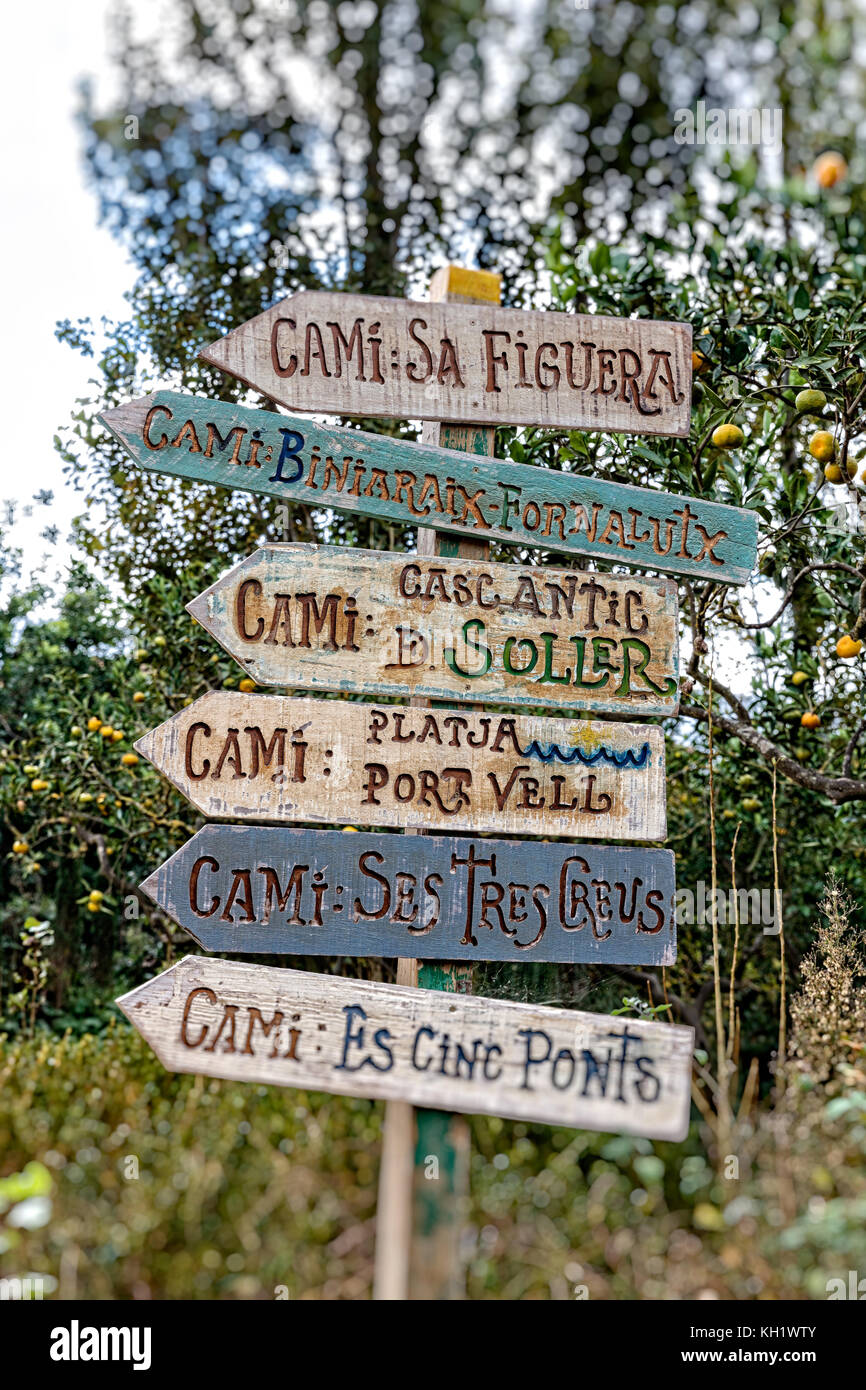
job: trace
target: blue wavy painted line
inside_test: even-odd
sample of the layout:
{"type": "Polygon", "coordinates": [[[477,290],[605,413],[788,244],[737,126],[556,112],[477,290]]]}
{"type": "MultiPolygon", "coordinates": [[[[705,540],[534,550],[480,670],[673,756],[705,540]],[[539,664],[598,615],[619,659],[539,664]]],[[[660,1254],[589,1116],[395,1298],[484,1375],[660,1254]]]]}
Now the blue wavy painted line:
{"type": "Polygon", "coordinates": [[[557,761],[567,764],[580,763],[590,768],[603,761],[619,768],[632,767],[637,769],[645,766],[649,763],[650,748],[648,743],[644,743],[638,752],[628,749],[620,754],[603,747],[590,754],[578,747],[565,751],[552,742],[545,751],[536,739],[532,741],[522,752],[523,756],[537,758],[546,763],[557,761]]]}

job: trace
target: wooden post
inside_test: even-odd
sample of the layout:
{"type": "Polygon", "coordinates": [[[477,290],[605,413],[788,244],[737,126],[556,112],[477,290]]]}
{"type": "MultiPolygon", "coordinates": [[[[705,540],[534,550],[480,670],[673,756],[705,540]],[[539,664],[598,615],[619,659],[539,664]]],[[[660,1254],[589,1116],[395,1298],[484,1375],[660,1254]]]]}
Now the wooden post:
{"type": "MultiPolygon", "coordinates": [[[[409,1104],[391,1101],[386,1107],[378,1198],[374,1299],[427,1301],[460,1299],[464,1293],[459,1246],[462,1211],[468,1194],[469,1136],[465,1118],[429,1110],[414,1111],[409,1104]],[[434,1162],[438,1172],[428,1176],[434,1162]]],[[[501,304],[501,277],[494,273],[447,265],[432,276],[430,301],[501,304]]],[[[448,992],[471,993],[471,965],[398,960],[397,983],[448,992]]],[[[494,428],[426,421],[422,431],[422,442],[493,458],[496,432],[494,428]]],[[[481,560],[489,557],[488,543],[418,527],[418,554],[481,560]]]]}

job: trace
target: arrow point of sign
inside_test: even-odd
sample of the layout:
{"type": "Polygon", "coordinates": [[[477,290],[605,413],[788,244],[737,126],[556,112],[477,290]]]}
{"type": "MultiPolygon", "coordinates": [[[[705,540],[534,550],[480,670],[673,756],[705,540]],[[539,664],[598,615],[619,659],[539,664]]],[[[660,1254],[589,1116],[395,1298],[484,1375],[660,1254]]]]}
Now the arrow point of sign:
{"type": "Polygon", "coordinates": [[[136,752],[154,764],[154,736],[157,731],[155,730],[134,741],[133,747],[136,752]]]}
{"type": "Polygon", "coordinates": [[[151,393],[143,397],[134,399],[120,406],[104,410],[97,414],[98,421],[121,443],[125,445],[125,434],[145,417],[156,399],[156,393],[151,393]]]}
{"type": "Polygon", "coordinates": [[[165,775],[169,775],[163,765],[167,748],[171,747],[172,739],[179,725],[190,712],[206,704],[209,696],[215,693],[211,691],[200,697],[190,705],[172,715],[155,728],[142,735],[133,745],[135,749],[165,775]]]}
{"type": "Polygon", "coordinates": [[[260,315],[243,325],[231,330],[226,334],[201,350],[198,355],[201,360],[231,374],[236,375],[232,364],[234,356],[233,348],[235,340],[239,338],[242,329],[247,329],[260,315]]]}
{"type": "Polygon", "coordinates": [[[139,890],[144,893],[159,906],[163,906],[158,893],[158,889],[160,870],[155,870],[143,881],[139,885],[139,890]]]}
{"type": "Polygon", "coordinates": [[[185,605],[186,610],[192,617],[197,622],[208,631],[208,616],[207,592],[199,595],[185,605]]]}
{"type": "Polygon", "coordinates": [[[211,344],[198,351],[199,359],[224,371],[257,389],[256,383],[246,373],[245,359],[248,354],[249,343],[263,336],[267,343],[270,339],[272,315],[285,314],[291,305],[306,297],[303,291],[296,295],[291,295],[231,330],[211,344]]]}
{"type": "Polygon", "coordinates": [[[185,957],[173,966],[159,975],[119,997],[115,999],[115,1004],[143,1037],[150,1041],[152,1034],[150,1010],[151,1005],[164,1008],[170,1005],[174,996],[178,971],[182,975],[187,962],[194,957],[185,957]]]}
{"type": "Polygon", "coordinates": [[[166,769],[164,756],[166,743],[170,736],[170,729],[176,716],[172,716],[169,720],[143,735],[133,743],[134,750],[170,780],[174,781],[166,769]]]}
{"type": "MultiPolygon", "coordinates": [[[[174,921],[178,921],[177,910],[172,908],[170,883],[165,885],[165,872],[174,859],[183,854],[184,847],[139,884],[139,891],[147,895],[161,910],[169,915],[174,921]],[[161,892],[161,882],[168,888],[166,892],[161,892]]],[[[209,950],[204,940],[187,925],[182,928],[193,941],[204,950],[209,950]]],[[[124,1000],[129,996],[123,996],[124,1000]]]]}
{"type": "Polygon", "coordinates": [[[183,735],[184,721],[198,711],[204,711],[210,707],[211,699],[217,692],[210,691],[176,713],[152,730],[142,735],[133,745],[134,749],[183,794],[188,796],[188,784],[181,771],[175,772],[173,768],[173,759],[180,742],[180,769],[184,767],[183,735]]]}
{"type": "MultiPolygon", "coordinates": [[[[226,354],[224,346],[225,338],[222,338],[205,348],[201,349],[198,355],[201,360],[211,365],[216,366],[226,371],[226,354]]],[[[225,336],[228,338],[231,334],[225,336]]]]}

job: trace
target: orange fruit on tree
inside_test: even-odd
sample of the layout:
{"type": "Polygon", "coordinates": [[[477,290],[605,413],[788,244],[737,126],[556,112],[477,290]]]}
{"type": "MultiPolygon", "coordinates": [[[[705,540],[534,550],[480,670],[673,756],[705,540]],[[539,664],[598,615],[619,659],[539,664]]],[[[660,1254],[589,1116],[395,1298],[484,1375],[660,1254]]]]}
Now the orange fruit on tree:
{"type": "Polygon", "coordinates": [[[712,434],[712,442],[715,447],[723,449],[731,449],[740,447],[744,441],[743,431],[736,425],[728,422],[717,427],[712,434]]]}
{"type": "Polygon", "coordinates": [[[123,753],[121,760],[122,765],[129,767],[135,766],[140,762],[138,755],[131,752],[123,753]]]}
{"type": "Polygon", "coordinates": [[[823,391],[812,388],[804,388],[797,395],[795,401],[795,407],[799,413],[820,413],[826,405],[827,397],[823,391]]]}
{"type": "Polygon", "coordinates": [[[16,839],[13,843],[12,847],[13,853],[21,855],[27,852],[29,848],[29,843],[25,840],[16,839]]]}
{"type": "Polygon", "coordinates": [[[845,659],[850,659],[858,656],[862,649],[863,644],[861,640],[854,639],[848,633],[839,639],[836,645],[836,653],[838,657],[845,659]]]}
{"type": "Polygon", "coordinates": [[[133,692],[132,698],[133,702],[138,703],[143,702],[146,698],[146,694],[140,691],[133,692]]]}
{"type": "Polygon", "coordinates": [[[245,692],[253,691],[256,687],[256,682],[252,679],[248,677],[245,677],[240,680],[238,687],[240,691],[245,692]]]}
{"type": "Polygon", "coordinates": [[[815,161],[812,167],[812,174],[821,190],[828,190],[833,188],[847,176],[848,166],[844,157],[838,151],[824,151],[815,161]]]}
{"type": "MultiPolygon", "coordinates": [[[[825,479],[833,484],[841,484],[844,480],[843,470],[840,464],[832,462],[826,465],[824,469],[824,475],[825,479]]],[[[849,478],[856,476],[857,469],[857,465],[853,460],[849,459],[846,465],[846,470],[849,478]]]]}
{"type": "Polygon", "coordinates": [[[829,431],[821,430],[815,432],[809,442],[809,453],[821,463],[828,463],[835,458],[835,440],[829,431]]]}
{"type": "Polygon", "coordinates": [[[821,722],[820,716],[813,711],[807,711],[801,717],[800,723],[804,728],[811,729],[817,728],[821,722]]]}
{"type": "Polygon", "coordinates": [[[691,359],[693,371],[697,374],[701,374],[709,369],[711,365],[710,361],[705,354],[696,348],[691,355],[691,359]]]}

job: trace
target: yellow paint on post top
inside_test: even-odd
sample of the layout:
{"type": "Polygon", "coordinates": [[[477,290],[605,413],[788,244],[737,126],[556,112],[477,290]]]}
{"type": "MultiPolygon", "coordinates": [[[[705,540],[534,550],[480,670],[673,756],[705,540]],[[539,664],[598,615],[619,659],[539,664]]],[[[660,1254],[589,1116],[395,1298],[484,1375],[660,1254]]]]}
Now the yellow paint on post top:
{"type": "Polygon", "coordinates": [[[444,290],[451,296],[499,304],[501,300],[501,277],[498,273],[482,270],[472,269],[455,265],[448,265],[435,273],[445,281],[444,290]]]}

